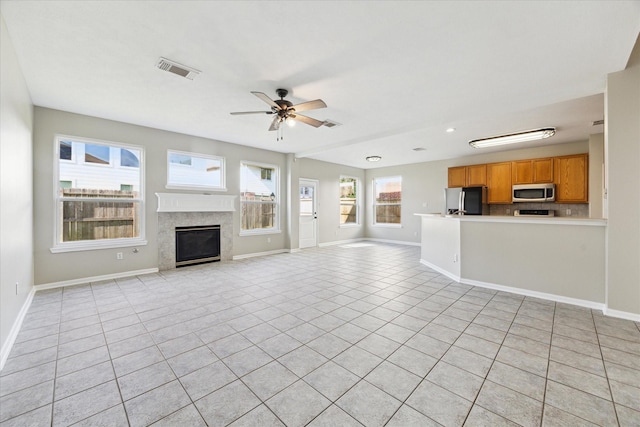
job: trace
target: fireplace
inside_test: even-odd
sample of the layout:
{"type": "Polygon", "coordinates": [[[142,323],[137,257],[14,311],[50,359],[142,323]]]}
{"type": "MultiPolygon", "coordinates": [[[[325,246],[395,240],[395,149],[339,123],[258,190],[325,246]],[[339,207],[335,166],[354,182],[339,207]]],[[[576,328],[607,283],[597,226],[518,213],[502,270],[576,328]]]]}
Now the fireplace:
{"type": "Polygon", "coordinates": [[[175,227],[175,263],[176,267],[198,264],[221,260],[220,243],[220,225],[205,225],[203,226],[189,226],[175,227]]]}
{"type": "Polygon", "coordinates": [[[160,271],[176,269],[176,229],[181,227],[188,228],[196,228],[208,224],[218,224],[219,250],[218,256],[221,261],[231,260],[233,256],[234,223],[233,218],[237,196],[172,193],[156,193],[158,200],[158,221],[157,232],[158,254],[158,266],[160,271]]]}

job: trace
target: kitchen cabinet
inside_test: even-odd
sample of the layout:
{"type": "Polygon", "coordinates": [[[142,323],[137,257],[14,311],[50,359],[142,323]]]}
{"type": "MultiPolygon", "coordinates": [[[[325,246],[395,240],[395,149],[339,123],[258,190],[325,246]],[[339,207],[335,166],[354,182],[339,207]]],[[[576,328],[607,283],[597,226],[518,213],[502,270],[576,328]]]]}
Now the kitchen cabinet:
{"type": "Polygon", "coordinates": [[[556,203],[588,203],[588,154],[554,157],[554,182],[556,185],[556,203]]]}
{"type": "Polygon", "coordinates": [[[554,162],[553,158],[543,158],[539,159],[534,159],[514,161],[512,163],[512,185],[521,184],[544,183],[552,183],[554,178],[553,173],[553,168],[554,162]]]}
{"type": "Polygon", "coordinates": [[[452,167],[448,168],[448,187],[451,188],[458,187],[462,187],[466,186],[467,179],[466,178],[466,174],[467,166],[462,166],[460,167],[452,167]]]}
{"type": "Polygon", "coordinates": [[[488,204],[512,204],[512,162],[501,162],[486,165],[488,196],[488,204]]]}
{"type": "Polygon", "coordinates": [[[480,164],[476,165],[467,166],[466,176],[467,178],[467,186],[487,186],[487,164],[480,164]]]}
{"type": "Polygon", "coordinates": [[[448,188],[471,186],[487,186],[486,164],[480,164],[478,165],[452,167],[448,169],[448,188]]]}

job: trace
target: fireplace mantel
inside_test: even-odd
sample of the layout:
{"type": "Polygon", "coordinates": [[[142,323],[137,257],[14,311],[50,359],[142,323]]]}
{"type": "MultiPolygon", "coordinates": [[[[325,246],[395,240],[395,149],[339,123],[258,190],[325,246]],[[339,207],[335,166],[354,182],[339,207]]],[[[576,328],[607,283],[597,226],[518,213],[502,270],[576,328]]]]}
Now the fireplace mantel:
{"type": "Polygon", "coordinates": [[[238,196],[222,195],[192,194],[179,193],[155,193],[158,199],[158,205],[157,212],[235,212],[235,200],[238,196]]]}

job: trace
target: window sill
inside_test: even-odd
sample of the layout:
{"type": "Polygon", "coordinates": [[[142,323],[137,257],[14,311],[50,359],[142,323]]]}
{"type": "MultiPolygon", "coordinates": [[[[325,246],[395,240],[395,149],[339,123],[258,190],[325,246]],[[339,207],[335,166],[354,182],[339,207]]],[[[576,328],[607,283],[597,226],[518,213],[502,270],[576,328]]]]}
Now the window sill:
{"type": "Polygon", "coordinates": [[[378,223],[376,224],[372,224],[373,227],[388,228],[402,228],[402,224],[390,224],[378,223]]]}
{"type": "Polygon", "coordinates": [[[241,231],[239,234],[240,237],[254,236],[258,235],[275,234],[281,234],[282,232],[281,230],[277,229],[270,229],[266,230],[253,230],[241,231]]]}
{"type": "Polygon", "coordinates": [[[361,224],[343,224],[339,225],[339,228],[357,228],[361,227],[361,224]]]}
{"type": "Polygon", "coordinates": [[[128,247],[143,246],[147,246],[147,241],[143,239],[126,239],[126,241],[112,240],[73,242],[69,242],[57,245],[50,249],[50,253],[59,253],[74,252],[94,250],[108,249],[128,247]]]}

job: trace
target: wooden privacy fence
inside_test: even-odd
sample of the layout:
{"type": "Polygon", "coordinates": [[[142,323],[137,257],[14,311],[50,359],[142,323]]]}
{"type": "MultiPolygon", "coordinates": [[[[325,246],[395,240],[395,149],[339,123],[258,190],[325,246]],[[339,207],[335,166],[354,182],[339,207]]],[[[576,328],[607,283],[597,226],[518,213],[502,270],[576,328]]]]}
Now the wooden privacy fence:
{"type": "Polygon", "coordinates": [[[256,195],[252,193],[241,193],[241,230],[248,230],[266,228],[273,228],[275,225],[277,206],[275,202],[271,200],[270,196],[264,195],[256,195]]]}
{"type": "Polygon", "coordinates": [[[134,198],[136,194],[130,191],[82,189],[71,188],[61,190],[63,198],[82,198],[82,200],[63,200],[61,209],[63,221],[62,228],[62,241],[70,241],[124,238],[136,237],[138,233],[138,202],[125,200],[134,198]],[[124,200],[99,200],[102,198],[119,199],[124,200]]]}

